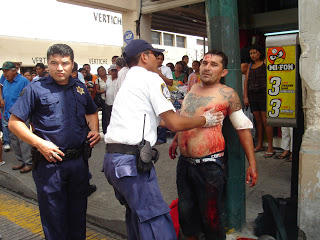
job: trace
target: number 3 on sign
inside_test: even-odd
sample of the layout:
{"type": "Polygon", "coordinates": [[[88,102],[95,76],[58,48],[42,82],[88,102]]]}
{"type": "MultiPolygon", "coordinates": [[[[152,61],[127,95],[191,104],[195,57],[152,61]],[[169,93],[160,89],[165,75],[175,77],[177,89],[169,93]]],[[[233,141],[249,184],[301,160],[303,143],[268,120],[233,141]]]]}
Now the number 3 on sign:
{"type": "Polygon", "coordinates": [[[269,111],[268,113],[270,118],[271,117],[278,117],[279,115],[280,110],[278,109],[281,107],[281,103],[282,103],[280,99],[272,99],[270,102],[270,106],[272,106],[272,110],[274,111],[269,111]]]}
{"type": "Polygon", "coordinates": [[[269,88],[268,93],[270,96],[274,96],[278,95],[280,91],[280,87],[279,87],[281,83],[281,78],[279,77],[272,77],[270,80],[270,84],[272,84],[272,88],[274,89],[270,89],[269,88]]]}

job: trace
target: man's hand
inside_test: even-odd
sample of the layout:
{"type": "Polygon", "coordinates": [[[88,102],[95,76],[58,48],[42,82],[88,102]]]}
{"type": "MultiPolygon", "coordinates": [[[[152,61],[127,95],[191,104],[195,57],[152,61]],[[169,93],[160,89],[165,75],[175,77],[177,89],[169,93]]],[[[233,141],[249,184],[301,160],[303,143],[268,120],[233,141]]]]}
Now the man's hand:
{"type": "Polygon", "coordinates": [[[256,166],[253,166],[249,165],[249,166],[246,173],[246,183],[248,184],[250,183],[249,187],[251,187],[255,186],[257,182],[258,174],[256,166]]]}
{"type": "Polygon", "coordinates": [[[175,159],[177,154],[177,150],[178,144],[177,140],[175,140],[175,137],[171,144],[169,148],[169,156],[171,159],[175,159]]]}
{"type": "Polygon", "coordinates": [[[88,141],[89,139],[90,144],[90,148],[93,148],[96,144],[100,142],[101,137],[99,132],[97,130],[93,130],[89,132],[87,136],[88,141]]]}
{"type": "Polygon", "coordinates": [[[223,113],[221,111],[217,112],[213,112],[216,110],[213,108],[203,113],[202,116],[204,116],[206,120],[206,122],[204,126],[202,127],[212,127],[217,125],[222,124],[224,117],[223,113]]]}
{"type": "Polygon", "coordinates": [[[41,141],[37,147],[39,152],[47,159],[47,161],[56,163],[58,161],[62,161],[61,155],[62,156],[64,156],[64,154],[56,145],[49,141],[44,140],[42,141],[41,141]]]}

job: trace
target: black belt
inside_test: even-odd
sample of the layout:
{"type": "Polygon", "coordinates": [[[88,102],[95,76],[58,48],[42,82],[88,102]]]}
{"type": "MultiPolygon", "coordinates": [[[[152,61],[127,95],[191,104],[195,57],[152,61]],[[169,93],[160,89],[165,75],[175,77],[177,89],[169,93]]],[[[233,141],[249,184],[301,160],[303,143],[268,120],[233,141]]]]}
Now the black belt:
{"type": "MultiPolygon", "coordinates": [[[[62,158],[63,161],[75,159],[79,157],[79,156],[83,154],[84,149],[83,148],[79,148],[77,149],[69,149],[62,151],[65,155],[63,156],[58,155],[62,158]]],[[[41,160],[46,160],[44,156],[36,149],[38,148],[32,147],[31,152],[31,154],[34,156],[32,157],[44,158],[41,160]]]]}
{"type": "Polygon", "coordinates": [[[221,152],[220,152],[213,154],[200,158],[183,157],[185,158],[183,159],[193,165],[195,165],[210,162],[214,162],[218,164],[222,168],[223,168],[224,162],[224,151],[223,151],[221,152]]]}
{"type": "Polygon", "coordinates": [[[106,144],[106,152],[109,153],[116,153],[132,155],[137,155],[138,151],[138,146],[136,145],[130,145],[114,143],[110,143],[106,144]]]}

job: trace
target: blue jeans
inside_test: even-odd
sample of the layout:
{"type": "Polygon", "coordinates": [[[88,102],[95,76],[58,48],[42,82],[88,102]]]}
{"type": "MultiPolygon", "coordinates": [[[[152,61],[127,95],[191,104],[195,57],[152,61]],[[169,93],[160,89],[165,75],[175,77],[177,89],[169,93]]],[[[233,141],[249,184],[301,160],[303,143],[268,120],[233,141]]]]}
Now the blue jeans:
{"type": "Polygon", "coordinates": [[[177,176],[176,180],[179,199],[178,202],[179,222],[185,236],[196,236],[203,232],[207,239],[224,240],[226,236],[225,235],[224,225],[221,216],[224,181],[224,175],[221,167],[217,163],[210,162],[193,165],[185,160],[184,156],[180,155],[177,166],[177,176]]]}
{"type": "Polygon", "coordinates": [[[4,119],[4,115],[2,110],[1,112],[2,120],[1,119],[2,123],[3,139],[3,143],[4,145],[9,144],[9,146],[11,142],[10,139],[8,127],[8,122],[4,119]]]}

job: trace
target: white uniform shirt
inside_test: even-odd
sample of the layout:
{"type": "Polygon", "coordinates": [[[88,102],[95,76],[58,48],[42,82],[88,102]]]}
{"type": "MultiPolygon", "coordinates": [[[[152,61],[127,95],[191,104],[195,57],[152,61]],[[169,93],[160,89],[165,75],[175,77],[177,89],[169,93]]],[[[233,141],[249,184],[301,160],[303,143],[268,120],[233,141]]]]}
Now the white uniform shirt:
{"type": "Polygon", "coordinates": [[[106,96],[105,100],[106,104],[110,106],[113,105],[114,101],[114,91],[117,80],[118,79],[112,80],[111,78],[107,78],[106,83],[106,96]]]}
{"type": "Polygon", "coordinates": [[[129,69],[127,67],[123,67],[123,69],[122,67],[118,73],[118,76],[114,91],[114,98],[115,98],[124,80],[129,69]]]}
{"type": "Polygon", "coordinates": [[[162,74],[167,78],[169,79],[173,79],[173,77],[171,69],[169,67],[165,66],[161,65],[163,66],[161,66],[157,69],[160,69],[162,74]]]}
{"type": "Polygon", "coordinates": [[[148,71],[144,68],[137,66],[130,68],[127,74],[125,80],[120,89],[114,102],[113,107],[110,124],[107,129],[107,133],[105,136],[105,143],[119,143],[131,145],[136,145],[142,140],[144,119],[144,113],[146,116],[144,131],[144,139],[150,142],[153,147],[157,139],[157,128],[161,119],[160,114],[169,110],[175,110],[170,100],[170,93],[165,84],[158,74],[148,71]]]}

